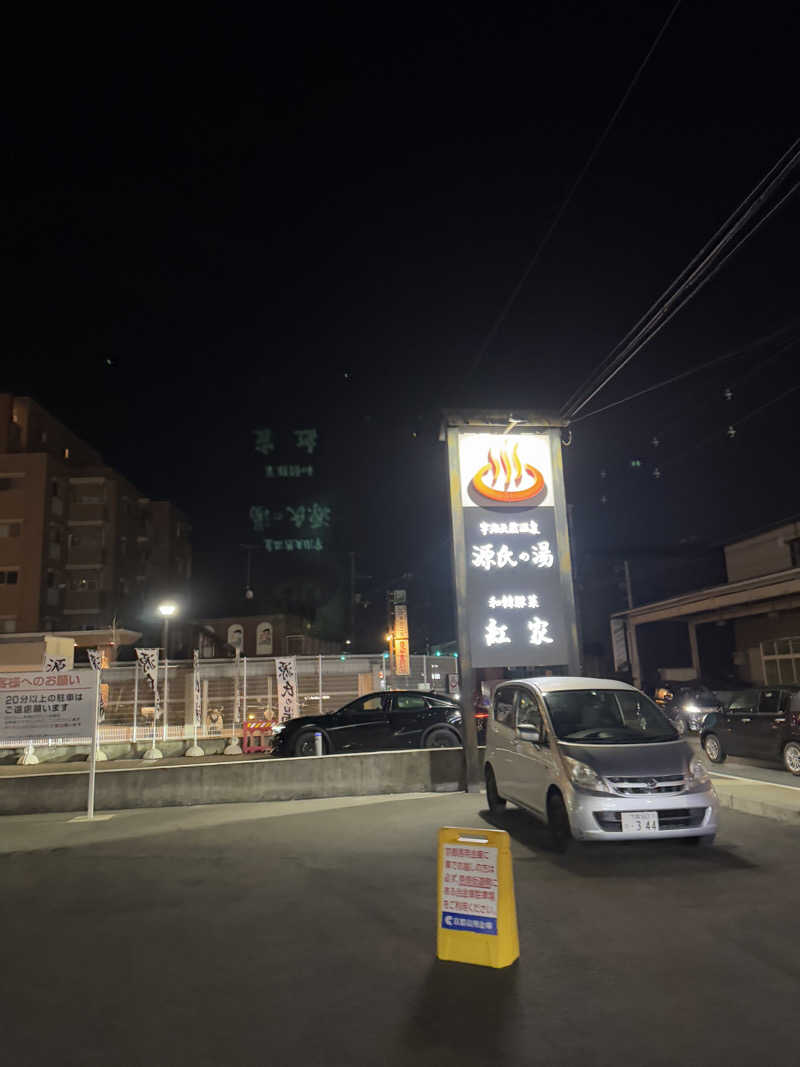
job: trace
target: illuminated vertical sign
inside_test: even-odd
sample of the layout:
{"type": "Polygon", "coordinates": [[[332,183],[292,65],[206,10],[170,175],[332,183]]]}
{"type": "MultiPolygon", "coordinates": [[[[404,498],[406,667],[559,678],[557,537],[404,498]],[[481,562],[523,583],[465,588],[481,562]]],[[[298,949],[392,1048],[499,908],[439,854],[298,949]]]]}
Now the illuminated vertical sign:
{"type": "Polygon", "coordinates": [[[410,676],[409,636],[407,610],[407,605],[396,602],[394,608],[394,639],[395,661],[395,674],[399,676],[410,676]]]}
{"type": "Polygon", "coordinates": [[[505,433],[462,426],[448,430],[452,484],[451,492],[460,643],[468,649],[471,667],[562,666],[577,674],[578,662],[574,604],[560,448],[560,430],[543,426],[540,432],[505,433]]]}

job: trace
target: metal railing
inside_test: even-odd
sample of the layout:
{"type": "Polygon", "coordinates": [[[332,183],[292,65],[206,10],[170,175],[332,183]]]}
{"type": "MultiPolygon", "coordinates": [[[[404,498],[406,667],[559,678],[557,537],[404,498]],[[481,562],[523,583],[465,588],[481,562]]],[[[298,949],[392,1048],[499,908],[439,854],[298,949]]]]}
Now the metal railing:
{"type": "MultiPolygon", "coordinates": [[[[458,659],[446,656],[410,656],[410,675],[401,677],[390,673],[383,655],[349,655],[297,656],[298,714],[331,713],[359,696],[383,689],[401,689],[450,691],[457,680],[458,659]]],[[[243,718],[277,719],[279,713],[275,657],[246,657],[238,662],[231,659],[200,659],[201,714],[197,732],[200,738],[240,736],[243,718]]],[[[102,672],[104,717],[98,731],[100,744],[145,742],[153,736],[153,690],[135,663],[113,665],[102,672]]],[[[156,734],[158,741],[187,740],[194,734],[194,684],[192,660],[168,661],[168,699],[164,701],[164,664],[160,662],[158,671],[159,709],[156,734]]],[[[36,746],[89,744],[88,738],[64,740],[57,738],[34,742],[36,746]]],[[[0,742],[0,748],[23,747],[25,739],[0,742]]]]}

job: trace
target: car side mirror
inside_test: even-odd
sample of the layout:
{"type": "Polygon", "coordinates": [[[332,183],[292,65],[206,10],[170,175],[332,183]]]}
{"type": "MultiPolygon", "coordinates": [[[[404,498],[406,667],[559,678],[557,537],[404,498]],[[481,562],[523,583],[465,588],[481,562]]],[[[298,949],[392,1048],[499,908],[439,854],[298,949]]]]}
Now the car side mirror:
{"type": "Polygon", "coordinates": [[[542,744],[542,735],[539,729],[535,726],[531,724],[519,724],[517,729],[520,739],[535,744],[542,744]]]}

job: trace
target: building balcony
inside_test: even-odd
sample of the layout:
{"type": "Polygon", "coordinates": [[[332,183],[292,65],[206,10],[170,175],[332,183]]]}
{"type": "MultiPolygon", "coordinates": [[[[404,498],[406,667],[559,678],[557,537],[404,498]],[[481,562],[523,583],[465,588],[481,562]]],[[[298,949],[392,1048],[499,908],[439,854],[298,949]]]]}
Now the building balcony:
{"type": "Polygon", "coordinates": [[[101,545],[77,545],[70,548],[67,559],[67,568],[79,566],[102,566],[106,561],[106,551],[101,545]]]}
{"type": "Polygon", "coordinates": [[[64,608],[65,613],[77,614],[85,612],[98,612],[105,607],[107,594],[103,590],[91,591],[78,591],[68,590],[65,595],[64,608]]]}
{"type": "Polygon", "coordinates": [[[68,520],[70,523],[79,522],[92,522],[103,523],[107,521],[107,510],[104,502],[71,502],[69,509],[69,516],[68,520]]]}

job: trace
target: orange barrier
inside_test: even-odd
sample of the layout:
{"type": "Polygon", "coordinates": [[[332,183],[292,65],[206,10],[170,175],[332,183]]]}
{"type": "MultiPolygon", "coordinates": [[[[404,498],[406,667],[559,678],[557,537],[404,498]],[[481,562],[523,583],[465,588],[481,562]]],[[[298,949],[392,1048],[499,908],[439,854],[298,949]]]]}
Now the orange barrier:
{"type": "Polygon", "coordinates": [[[272,745],[272,730],[273,724],[272,720],[260,721],[246,720],[243,724],[242,747],[243,754],[271,751],[272,745]]]}

